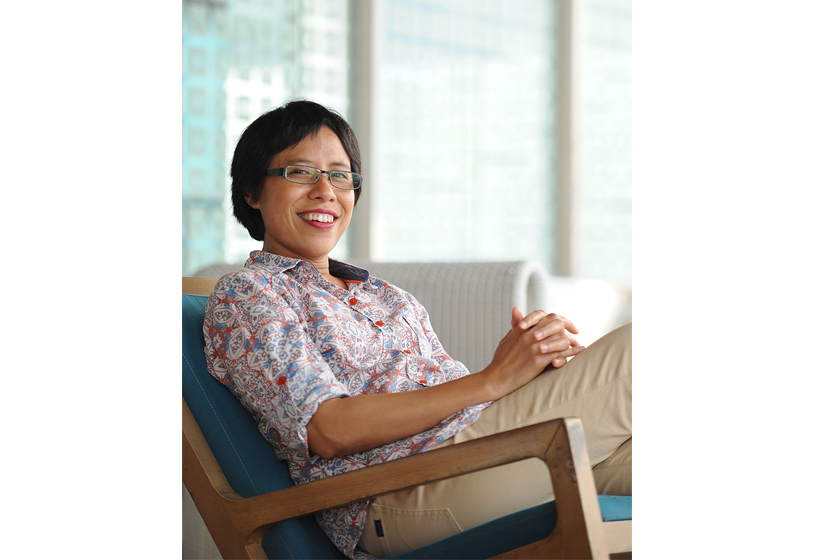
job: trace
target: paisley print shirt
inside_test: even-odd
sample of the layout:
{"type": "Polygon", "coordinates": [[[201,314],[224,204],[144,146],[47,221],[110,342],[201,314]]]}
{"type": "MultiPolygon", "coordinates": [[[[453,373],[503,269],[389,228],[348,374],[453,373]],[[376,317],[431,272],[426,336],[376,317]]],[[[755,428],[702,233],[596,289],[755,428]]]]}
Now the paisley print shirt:
{"type": "MultiPolygon", "coordinates": [[[[359,453],[327,459],[309,452],[306,426],[322,401],[364,394],[403,392],[443,383],[469,374],[464,365],[447,355],[432,329],[426,311],[412,295],[382,280],[370,277],[366,271],[331,259],[330,273],[348,282],[347,291],[328,282],[312,263],[255,250],[243,269],[221,278],[207,302],[204,330],[209,371],[232,391],[257,420],[260,431],[273,446],[279,459],[287,460],[294,482],[300,484],[429,450],[474,423],[488,403],[464,408],[423,433],[359,453]]],[[[365,521],[367,502],[361,502],[317,514],[318,523],[343,553],[352,558],[365,521]]]]}

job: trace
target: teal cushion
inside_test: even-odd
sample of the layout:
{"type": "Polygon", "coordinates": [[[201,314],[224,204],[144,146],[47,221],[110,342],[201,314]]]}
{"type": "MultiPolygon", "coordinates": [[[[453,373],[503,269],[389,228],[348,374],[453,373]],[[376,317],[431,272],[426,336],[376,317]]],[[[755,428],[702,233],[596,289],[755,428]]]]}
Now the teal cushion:
{"type": "Polygon", "coordinates": [[[628,520],[632,520],[632,496],[621,496],[599,495],[598,499],[602,517],[607,522],[628,520]]]}
{"type": "MultiPolygon", "coordinates": [[[[258,432],[255,421],[232,393],[208,373],[204,351],[203,322],[207,297],[183,294],[182,299],[182,394],[233,490],[244,497],[256,496],[293,485],[286,463],[276,458],[272,447],[258,432]]],[[[556,510],[552,502],[504,517],[395,558],[487,558],[541,539],[549,534],[556,523],[556,510]]],[[[275,524],[266,533],[263,543],[268,559],[339,559],[345,557],[329,540],[317,524],[313,514],[275,524]]],[[[631,518],[632,497],[599,496],[602,513],[607,521],[631,518]]]]}

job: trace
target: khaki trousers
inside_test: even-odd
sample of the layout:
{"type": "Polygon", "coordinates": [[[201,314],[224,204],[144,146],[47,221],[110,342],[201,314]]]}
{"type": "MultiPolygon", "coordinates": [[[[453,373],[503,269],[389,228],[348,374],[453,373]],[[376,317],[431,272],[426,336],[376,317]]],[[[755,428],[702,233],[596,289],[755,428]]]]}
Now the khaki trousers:
{"type": "MultiPolygon", "coordinates": [[[[632,495],[632,326],[628,324],[602,337],[561,368],[543,373],[528,384],[485,409],[476,423],[441,445],[454,445],[485,436],[557,418],[576,417],[581,418],[598,494],[632,495]]],[[[381,496],[371,501],[359,548],[380,558],[415,549],[492,520],[554,499],[547,466],[537,458],[519,462],[381,496]]]]}

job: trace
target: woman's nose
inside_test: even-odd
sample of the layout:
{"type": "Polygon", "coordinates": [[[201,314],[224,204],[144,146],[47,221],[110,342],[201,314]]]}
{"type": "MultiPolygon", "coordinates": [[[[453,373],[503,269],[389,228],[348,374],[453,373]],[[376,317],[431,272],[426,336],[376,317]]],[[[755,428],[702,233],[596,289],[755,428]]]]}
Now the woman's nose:
{"type": "Polygon", "coordinates": [[[327,200],[331,200],[335,199],[335,194],[332,185],[329,180],[329,177],[326,173],[322,173],[318,180],[313,184],[309,195],[314,198],[321,198],[327,200]]]}

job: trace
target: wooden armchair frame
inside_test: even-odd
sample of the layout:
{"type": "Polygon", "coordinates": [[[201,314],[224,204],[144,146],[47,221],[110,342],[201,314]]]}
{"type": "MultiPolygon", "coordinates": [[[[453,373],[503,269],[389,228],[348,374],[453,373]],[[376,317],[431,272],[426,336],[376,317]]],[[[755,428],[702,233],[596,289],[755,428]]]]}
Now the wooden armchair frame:
{"type": "MultiPolygon", "coordinates": [[[[267,558],[262,545],[263,533],[274,523],[367,499],[401,489],[470,473],[529,458],[538,458],[547,463],[556,499],[557,523],[551,534],[544,539],[501,555],[495,558],[609,558],[605,531],[580,420],[573,418],[558,419],[427,452],[325,479],[248,498],[244,498],[233,491],[186,403],[183,401],[183,481],[223,557],[261,559],[267,558]]],[[[212,290],[215,279],[183,279],[183,293],[206,294],[212,290]]]]}

